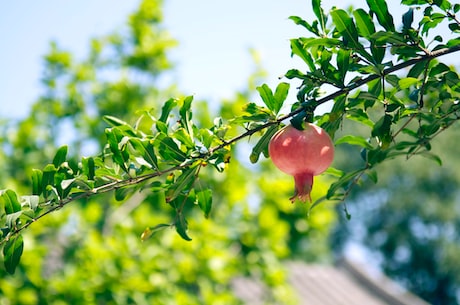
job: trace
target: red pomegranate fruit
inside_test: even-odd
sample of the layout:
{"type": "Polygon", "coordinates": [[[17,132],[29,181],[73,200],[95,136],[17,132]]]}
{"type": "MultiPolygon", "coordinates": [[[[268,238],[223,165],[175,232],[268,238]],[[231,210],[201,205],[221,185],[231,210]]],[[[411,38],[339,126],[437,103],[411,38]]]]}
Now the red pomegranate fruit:
{"type": "Polygon", "coordinates": [[[294,177],[295,183],[295,191],[294,196],[289,199],[293,202],[297,199],[304,202],[307,200],[311,201],[310,194],[313,183],[313,176],[318,175],[325,171],[333,161],[334,153],[334,147],[331,139],[327,133],[321,128],[308,122],[303,130],[299,130],[291,125],[285,126],[274,135],[270,141],[269,146],[269,154],[272,161],[280,170],[294,177]]]}

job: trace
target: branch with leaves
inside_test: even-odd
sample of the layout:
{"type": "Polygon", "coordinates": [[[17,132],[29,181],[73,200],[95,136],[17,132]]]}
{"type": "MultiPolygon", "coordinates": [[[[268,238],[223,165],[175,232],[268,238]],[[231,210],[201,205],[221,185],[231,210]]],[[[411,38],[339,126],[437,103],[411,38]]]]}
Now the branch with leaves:
{"type": "Polygon", "coordinates": [[[63,146],[56,152],[53,162],[32,174],[32,191],[30,195],[18,196],[12,189],[0,192],[0,239],[7,271],[13,273],[20,259],[23,249],[22,231],[37,221],[73,202],[111,191],[119,201],[142,189],[163,194],[165,202],[176,212],[171,223],[158,224],[146,229],[142,235],[143,240],[164,227],[174,227],[182,238],[190,240],[184,205],[197,205],[208,218],[212,205],[212,189],[200,182],[200,173],[204,167],[210,167],[219,172],[224,172],[234,145],[243,139],[260,135],[249,156],[250,162],[257,163],[261,154],[268,158],[268,144],[272,136],[286,120],[299,127],[306,120],[313,121],[327,131],[333,139],[347,121],[357,122],[370,129],[367,137],[351,134],[335,139],[335,145],[347,144],[359,147],[363,167],[349,172],[332,168],[327,173],[336,179],[325,196],[312,204],[312,208],[324,200],[344,201],[353,187],[365,176],[376,182],[375,166],[385,161],[400,156],[422,155],[440,162],[438,157],[430,153],[431,141],[460,118],[460,78],[455,69],[437,61],[438,57],[460,51],[460,37],[454,37],[443,43],[444,37],[436,36],[430,44],[424,41],[433,30],[441,26],[441,21],[447,20],[449,29],[457,35],[460,31],[457,14],[460,8],[445,1],[440,5],[423,1],[402,1],[410,7],[402,17],[402,30],[398,32],[385,1],[368,0],[369,11],[359,9],[349,12],[336,8],[326,14],[318,1],[313,1],[313,9],[317,19],[311,24],[299,17],[290,17],[295,23],[304,27],[314,37],[291,39],[292,53],[305,61],[307,72],[296,69],[289,70],[284,77],[301,83],[297,90],[297,99],[288,114],[279,114],[285,108],[290,86],[287,82],[281,82],[273,92],[266,84],[257,88],[263,103],[247,103],[243,114],[227,122],[220,118],[214,120],[213,126],[199,127],[193,120],[192,103],[193,97],[165,101],[159,116],[146,110],[134,125],[107,115],[104,120],[111,126],[106,131],[107,144],[99,156],[83,158],[77,165],[67,159],[67,146],[63,146]],[[414,9],[424,8],[424,15],[417,28],[413,28],[414,9]],[[328,113],[317,114],[317,106],[333,101],[332,109],[328,113]],[[232,125],[244,130],[238,135],[229,138],[226,133],[232,125]],[[325,85],[334,87],[336,91],[322,96],[325,85]],[[437,44],[429,50],[431,43],[437,44]]]}

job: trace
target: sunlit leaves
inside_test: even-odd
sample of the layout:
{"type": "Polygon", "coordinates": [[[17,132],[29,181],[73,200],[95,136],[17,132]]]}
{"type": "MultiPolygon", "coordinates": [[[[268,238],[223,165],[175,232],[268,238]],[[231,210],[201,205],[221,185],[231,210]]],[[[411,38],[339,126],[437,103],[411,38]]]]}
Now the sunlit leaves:
{"type": "Polygon", "coordinates": [[[282,82],[277,87],[274,94],[269,87],[265,84],[257,88],[262,100],[269,110],[271,110],[276,116],[280,110],[288,94],[289,88],[289,84],[282,82]]]}
{"type": "Polygon", "coordinates": [[[355,18],[357,29],[359,35],[366,38],[370,38],[375,32],[375,27],[372,19],[370,15],[363,9],[355,9],[357,10],[353,11],[353,15],[355,18]]]}
{"type": "MultiPolygon", "coordinates": [[[[252,163],[259,162],[261,155],[268,157],[268,143],[280,126],[288,121],[300,128],[305,121],[314,121],[334,137],[336,146],[359,149],[360,167],[348,170],[330,169],[327,173],[333,179],[325,198],[340,201],[347,197],[352,187],[365,178],[377,183],[377,165],[395,157],[421,155],[440,163],[440,159],[431,152],[431,141],[460,117],[459,105],[460,81],[457,72],[446,64],[438,63],[431,53],[448,47],[455,48],[459,43],[458,38],[449,39],[435,34],[432,42],[426,44],[424,39],[445,22],[451,31],[459,31],[458,23],[451,13],[460,11],[460,5],[453,6],[447,1],[402,1],[407,4],[423,6],[423,19],[416,24],[413,7],[408,8],[397,25],[384,0],[367,0],[368,8],[347,9],[333,8],[329,13],[323,9],[319,0],[312,0],[313,12],[317,20],[307,21],[295,16],[289,18],[305,29],[309,36],[290,39],[292,54],[303,60],[302,66],[287,71],[285,78],[301,83],[295,85],[297,101],[288,103],[289,83],[284,81],[271,88],[265,83],[255,88],[261,97],[252,101],[246,95],[240,105],[213,120],[204,112],[193,115],[193,97],[167,99],[158,109],[144,110],[145,104],[136,102],[157,98],[157,94],[146,94],[150,87],[122,80],[108,85],[98,91],[95,104],[100,114],[119,109],[143,114],[135,121],[115,115],[83,120],[79,123],[89,130],[105,128],[105,147],[96,156],[75,159],[66,145],[59,148],[42,169],[31,171],[31,195],[20,197],[10,190],[1,192],[1,231],[8,272],[13,272],[22,251],[22,239],[19,231],[44,215],[60,209],[72,201],[111,191],[116,199],[122,201],[139,192],[154,196],[157,204],[170,209],[169,219],[162,219],[160,224],[144,224],[140,230],[148,226],[140,237],[144,241],[162,229],[172,226],[183,239],[190,240],[188,219],[191,208],[207,217],[211,216],[214,190],[208,182],[229,167],[235,143],[247,138],[252,147],[244,150],[252,163]],[[348,124],[358,124],[364,134],[342,134],[348,124]],[[125,98],[135,102],[133,108],[114,107],[124,103],[125,98]],[[329,108],[323,112],[316,110],[317,106],[330,101],[329,108]],[[399,64],[409,59],[412,67],[399,64]],[[196,119],[204,113],[206,120],[196,119]],[[281,113],[291,108],[290,114],[281,113]]],[[[156,56],[150,45],[134,39],[128,50],[133,51],[122,59],[128,68],[144,75],[156,76],[155,68],[162,67],[164,45],[160,45],[160,56],[156,56]]],[[[67,53],[54,51],[47,58],[49,66],[64,71],[73,65],[67,53]]],[[[91,67],[81,66],[71,78],[81,81],[94,77],[91,67]]],[[[52,98],[47,105],[55,106],[60,117],[71,111],[52,98]]],[[[136,38],[153,38],[151,29],[146,27],[145,32],[136,28],[133,34],[136,38]]],[[[75,81],[65,90],[73,90],[69,100],[81,101],[75,81]]],[[[101,54],[102,45],[94,44],[91,62],[96,62],[101,54]]],[[[120,37],[110,37],[119,51],[126,46],[120,37]]],[[[48,77],[48,90],[56,85],[54,77],[48,77]]],[[[143,20],[139,15],[132,17],[133,25],[143,20]]]]}
{"type": "Polygon", "coordinates": [[[4,209],[6,214],[12,214],[21,210],[21,206],[18,200],[17,196],[15,192],[11,190],[7,190],[0,193],[0,203],[1,205],[4,209]]]}
{"type": "Polygon", "coordinates": [[[23,252],[24,244],[23,240],[22,235],[17,235],[16,237],[12,238],[6,242],[3,249],[4,263],[5,268],[8,273],[14,274],[16,268],[19,263],[21,256],[23,252]]]}
{"type": "Polygon", "coordinates": [[[393,16],[389,13],[387,4],[385,0],[367,0],[367,3],[372,12],[375,13],[375,14],[380,25],[384,27],[386,31],[394,32],[395,28],[393,20],[393,16]]]}
{"type": "Polygon", "coordinates": [[[354,49],[357,53],[361,55],[366,59],[372,62],[373,60],[372,56],[366,51],[363,45],[359,42],[358,37],[358,33],[357,29],[353,20],[346,11],[340,9],[336,9],[331,11],[331,15],[338,31],[340,32],[343,38],[345,46],[354,49]]]}

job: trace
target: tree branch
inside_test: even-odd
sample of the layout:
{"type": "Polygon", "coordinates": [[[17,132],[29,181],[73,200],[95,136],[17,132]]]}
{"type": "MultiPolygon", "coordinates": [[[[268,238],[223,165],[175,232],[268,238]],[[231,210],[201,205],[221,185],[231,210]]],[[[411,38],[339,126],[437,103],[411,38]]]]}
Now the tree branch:
{"type": "MultiPolygon", "coordinates": [[[[8,233],[5,237],[0,240],[0,245],[4,244],[11,238],[30,226],[30,225],[43,217],[56,211],[74,201],[115,190],[119,188],[135,185],[159,176],[178,170],[182,170],[188,167],[196,161],[200,159],[205,160],[213,155],[217,151],[240,140],[256,133],[273,125],[279,124],[283,121],[305,111],[305,107],[301,107],[272,121],[267,122],[230,139],[217,146],[210,148],[208,152],[198,157],[192,158],[179,165],[174,166],[161,171],[156,171],[152,173],[124,180],[111,182],[92,189],[74,196],[70,196],[61,200],[57,204],[28,222],[8,233]]],[[[374,80],[382,77],[420,62],[433,59],[445,55],[460,51],[460,44],[452,47],[438,50],[429,53],[429,54],[417,57],[383,70],[380,75],[374,74],[352,83],[345,87],[322,98],[315,101],[317,106],[325,103],[362,86],[374,80]]]]}

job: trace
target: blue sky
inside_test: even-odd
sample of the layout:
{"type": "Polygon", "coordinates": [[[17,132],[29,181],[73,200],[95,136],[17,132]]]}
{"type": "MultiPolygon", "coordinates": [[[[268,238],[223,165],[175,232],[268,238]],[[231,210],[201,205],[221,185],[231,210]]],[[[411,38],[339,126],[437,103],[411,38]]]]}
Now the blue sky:
{"type": "MultiPolygon", "coordinates": [[[[260,53],[263,64],[269,72],[268,81],[277,82],[279,76],[294,66],[295,60],[291,59],[288,39],[300,35],[304,31],[288,19],[289,15],[311,16],[310,0],[287,0],[283,1],[245,0],[224,1],[202,0],[164,0],[165,26],[180,44],[172,54],[172,58],[177,65],[175,75],[180,86],[187,94],[194,94],[200,98],[215,98],[229,96],[236,90],[244,86],[249,75],[253,69],[253,63],[249,53],[249,48],[254,48],[260,53]]],[[[37,1],[15,0],[0,3],[0,36],[3,42],[0,57],[0,118],[18,118],[27,114],[30,105],[39,95],[41,91],[40,79],[42,71],[42,57],[49,49],[49,43],[52,39],[58,42],[59,46],[79,56],[84,56],[88,50],[89,38],[106,34],[122,27],[129,13],[135,9],[139,0],[93,0],[65,1],[55,0],[37,1]]]]}
{"type": "MultiPolygon", "coordinates": [[[[289,69],[302,67],[301,61],[290,57],[289,38],[305,35],[306,31],[287,19],[292,15],[298,15],[310,21],[313,17],[310,0],[285,0],[281,1],[253,0],[235,0],[229,1],[207,0],[164,0],[164,23],[173,38],[179,40],[179,45],[172,53],[172,59],[176,64],[174,77],[185,94],[192,94],[201,99],[218,99],[224,97],[230,97],[235,90],[243,88],[254,67],[249,51],[251,47],[260,53],[262,63],[268,72],[267,82],[274,87],[278,81],[278,77],[282,75],[289,69]]],[[[67,1],[57,0],[31,1],[21,0],[0,2],[0,37],[3,45],[0,51],[0,118],[17,118],[27,115],[30,104],[41,94],[40,80],[42,69],[42,57],[48,50],[50,40],[56,40],[61,47],[79,56],[84,56],[87,52],[90,38],[104,35],[122,28],[129,13],[135,10],[140,0],[71,0],[67,1]]],[[[328,10],[334,5],[345,8],[351,3],[356,6],[362,5],[365,0],[345,0],[339,3],[334,0],[323,0],[323,6],[328,10]]],[[[390,10],[395,16],[395,23],[400,25],[399,1],[390,2],[390,10]]]]}

